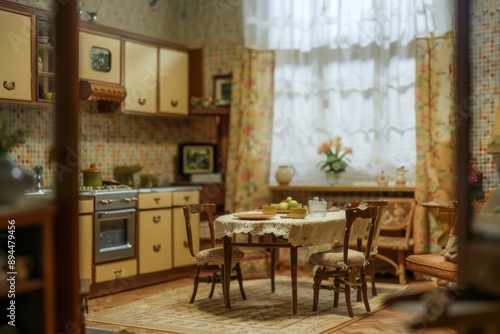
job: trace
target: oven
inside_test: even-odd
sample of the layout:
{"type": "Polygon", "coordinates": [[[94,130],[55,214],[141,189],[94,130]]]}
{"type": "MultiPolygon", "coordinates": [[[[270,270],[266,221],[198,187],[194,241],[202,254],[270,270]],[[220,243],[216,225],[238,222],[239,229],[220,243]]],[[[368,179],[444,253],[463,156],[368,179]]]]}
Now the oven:
{"type": "Polygon", "coordinates": [[[135,223],[137,196],[137,190],[128,190],[124,191],[105,191],[94,194],[95,201],[94,224],[94,263],[99,263],[120,260],[135,257],[136,253],[136,242],[135,223]]]}

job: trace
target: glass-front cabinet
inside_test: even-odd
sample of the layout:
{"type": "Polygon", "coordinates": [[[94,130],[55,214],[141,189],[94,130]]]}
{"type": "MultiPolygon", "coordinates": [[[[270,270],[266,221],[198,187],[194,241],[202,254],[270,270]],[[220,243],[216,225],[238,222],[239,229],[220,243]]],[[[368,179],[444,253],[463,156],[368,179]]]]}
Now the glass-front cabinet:
{"type": "Polygon", "coordinates": [[[37,55],[37,77],[36,100],[40,102],[53,102],[55,95],[55,49],[54,44],[55,40],[54,35],[54,23],[47,19],[41,18],[37,18],[36,42],[37,48],[36,47],[37,55]]]}

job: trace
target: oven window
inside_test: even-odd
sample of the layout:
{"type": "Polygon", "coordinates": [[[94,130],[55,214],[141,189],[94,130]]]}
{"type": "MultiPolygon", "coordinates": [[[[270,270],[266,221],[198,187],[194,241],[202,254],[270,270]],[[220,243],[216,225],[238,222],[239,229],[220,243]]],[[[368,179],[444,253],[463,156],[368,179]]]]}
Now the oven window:
{"type": "Polygon", "coordinates": [[[127,222],[124,218],[124,220],[119,220],[105,221],[101,222],[100,231],[100,242],[101,250],[106,248],[110,248],[127,244],[127,222]]]}
{"type": "Polygon", "coordinates": [[[95,217],[95,247],[94,252],[95,256],[94,263],[99,263],[107,261],[111,261],[129,258],[135,256],[135,210],[129,209],[124,210],[119,210],[103,212],[96,212],[95,217]]]}

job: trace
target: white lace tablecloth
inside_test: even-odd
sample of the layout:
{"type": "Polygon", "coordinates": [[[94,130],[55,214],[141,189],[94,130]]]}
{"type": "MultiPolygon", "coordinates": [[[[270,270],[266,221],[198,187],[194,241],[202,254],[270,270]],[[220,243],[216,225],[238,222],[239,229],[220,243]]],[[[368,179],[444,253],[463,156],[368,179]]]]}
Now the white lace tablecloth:
{"type": "MultiPolygon", "coordinates": [[[[215,235],[218,240],[226,236],[232,236],[240,233],[263,236],[263,235],[270,234],[286,239],[293,246],[318,246],[326,244],[330,244],[335,240],[343,240],[345,228],[345,211],[341,210],[336,212],[327,212],[326,217],[313,217],[307,216],[303,219],[282,218],[280,213],[268,220],[246,220],[240,219],[231,214],[219,216],[215,221],[215,235]]],[[[257,211],[250,211],[247,213],[262,213],[257,211]]]]}

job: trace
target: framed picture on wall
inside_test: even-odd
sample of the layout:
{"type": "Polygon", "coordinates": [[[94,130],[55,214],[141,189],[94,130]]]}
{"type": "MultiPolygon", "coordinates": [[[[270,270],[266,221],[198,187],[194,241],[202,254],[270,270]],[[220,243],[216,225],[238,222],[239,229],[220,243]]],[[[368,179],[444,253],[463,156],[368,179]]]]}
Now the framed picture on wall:
{"type": "Polygon", "coordinates": [[[181,175],[186,175],[204,173],[212,173],[216,172],[216,163],[217,153],[215,144],[205,143],[184,143],[179,145],[178,155],[179,165],[179,171],[181,175]]]}
{"type": "Polygon", "coordinates": [[[214,76],[213,80],[214,84],[213,92],[216,106],[229,106],[231,101],[232,76],[231,74],[227,75],[220,75],[214,76]]]}

